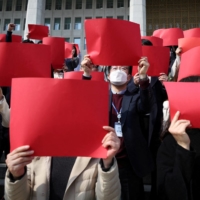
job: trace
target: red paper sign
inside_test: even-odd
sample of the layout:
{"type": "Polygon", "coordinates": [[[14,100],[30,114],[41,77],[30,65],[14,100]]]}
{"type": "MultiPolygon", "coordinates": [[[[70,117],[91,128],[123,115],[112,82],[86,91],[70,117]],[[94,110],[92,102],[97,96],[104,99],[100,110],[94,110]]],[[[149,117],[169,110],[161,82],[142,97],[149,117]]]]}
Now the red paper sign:
{"type": "Polygon", "coordinates": [[[160,36],[163,40],[163,46],[178,46],[178,39],[180,38],[184,38],[183,31],[182,29],[178,28],[168,28],[170,29],[165,29],[160,35],[160,36]]]}
{"type": "Polygon", "coordinates": [[[65,55],[65,42],[64,38],[54,37],[45,37],[47,38],[43,38],[43,44],[50,45],[51,47],[51,63],[54,69],[62,69],[64,61],[65,55]]]}
{"type": "Polygon", "coordinates": [[[181,54],[182,53],[184,53],[189,50],[195,47],[200,46],[200,38],[182,38],[178,40],[178,46],[182,48],[181,54]]]}
{"type": "Polygon", "coordinates": [[[0,34],[0,42],[6,42],[6,34],[0,34]]]}
{"type": "Polygon", "coordinates": [[[51,73],[50,60],[49,62],[50,51],[50,47],[45,45],[35,45],[31,44],[15,43],[0,43],[0,85],[3,86],[10,86],[11,84],[11,79],[13,78],[24,77],[50,77],[51,73]]]}
{"type": "MultiPolygon", "coordinates": [[[[169,48],[165,47],[153,46],[142,46],[143,56],[148,58],[148,62],[150,63],[150,66],[147,73],[150,76],[160,76],[160,73],[163,73],[168,74],[169,63],[170,55],[169,48]]],[[[134,74],[138,72],[138,66],[133,66],[132,75],[136,75],[134,74]]]]}
{"type": "MultiPolygon", "coordinates": [[[[75,71],[71,72],[68,72],[64,73],[64,79],[68,79],[81,80],[83,75],[83,71],[75,71]]],[[[91,76],[92,76],[91,80],[96,81],[104,81],[104,73],[102,72],[94,72],[96,71],[92,72],[91,76]]]]}
{"type": "Polygon", "coordinates": [[[107,132],[101,128],[105,125],[108,125],[108,83],[104,82],[96,81],[91,82],[86,80],[46,79],[42,78],[32,79],[29,78],[25,79],[13,79],[12,85],[11,106],[10,134],[11,150],[23,145],[29,145],[34,151],[36,156],[84,156],[102,158],[106,158],[106,149],[102,147],[101,141],[107,132]],[[99,99],[101,99],[101,103],[99,103],[99,99]]]}
{"type": "MultiPolygon", "coordinates": [[[[178,81],[179,81],[184,78],[191,76],[200,76],[199,58],[200,52],[200,46],[196,47],[195,47],[189,50],[183,54],[182,54],[181,58],[181,62],[179,71],[178,76],[178,81]]],[[[195,97],[196,99],[196,96],[195,97]]]]}
{"type": "MultiPolygon", "coordinates": [[[[16,42],[21,43],[22,41],[22,36],[18,35],[12,35],[12,42],[16,42]]],[[[0,34],[0,42],[6,42],[6,34],[0,34]]]]}
{"type": "Polygon", "coordinates": [[[153,36],[158,37],[160,38],[161,34],[165,29],[158,29],[153,32],[153,36]]]}
{"type": "Polygon", "coordinates": [[[92,19],[90,20],[86,20],[85,23],[86,40],[87,46],[87,51],[91,58],[92,62],[96,65],[101,65],[110,66],[114,65],[121,66],[128,66],[132,65],[137,64],[142,55],[140,29],[139,24],[123,20],[111,19],[92,19]]]}
{"type": "Polygon", "coordinates": [[[142,36],[141,39],[145,39],[150,41],[153,45],[154,46],[163,46],[163,39],[159,38],[160,37],[150,36],[142,36]]]}
{"type": "Polygon", "coordinates": [[[73,45],[71,43],[65,42],[65,58],[72,58],[72,49],[73,45]]]}
{"type": "Polygon", "coordinates": [[[170,109],[170,113],[171,121],[177,111],[180,111],[180,115],[179,120],[183,119],[190,120],[193,129],[194,128],[200,128],[200,122],[199,118],[200,114],[200,108],[197,104],[197,102],[200,102],[200,96],[198,92],[196,91],[200,91],[200,83],[196,83],[176,82],[164,82],[165,87],[167,91],[169,101],[170,109]]]}
{"type": "Polygon", "coordinates": [[[48,26],[40,25],[32,24],[28,24],[29,34],[29,38],[34,39],[41,40],[45,37],[48,37],[49,31],[49,30],[48,26]]]}
{"type": "Polygon", "coordinates": [[[184,36],[185,38],[194,37],[200,37],[200,28],[195,28],[191,29],[184,31],[184,36]]]}

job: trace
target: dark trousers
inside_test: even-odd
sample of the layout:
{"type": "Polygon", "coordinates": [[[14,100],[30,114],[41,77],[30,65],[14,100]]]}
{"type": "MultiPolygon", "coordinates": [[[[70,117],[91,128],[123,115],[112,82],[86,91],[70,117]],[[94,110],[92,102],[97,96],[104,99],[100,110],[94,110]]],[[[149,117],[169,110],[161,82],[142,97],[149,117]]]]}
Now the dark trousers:
{"type": "Polygon", "coordinates": [[[144,192],[143,179],[139,177],[134,173],[133,169],[129,167],[124,167],[126,168],[120,168],[119,171],[119,175],[121,186],[121,200],[144,200],[144,192]]]}
{"type": "Polygon", "coordinates": [[[7,153],[8,155],[10,151],[10,147],[9,134],[9,128],[1,127],[0,134],[0,160],[1,158],[4,150],[5,156],[5,160],[7,156],[7,153]]]}

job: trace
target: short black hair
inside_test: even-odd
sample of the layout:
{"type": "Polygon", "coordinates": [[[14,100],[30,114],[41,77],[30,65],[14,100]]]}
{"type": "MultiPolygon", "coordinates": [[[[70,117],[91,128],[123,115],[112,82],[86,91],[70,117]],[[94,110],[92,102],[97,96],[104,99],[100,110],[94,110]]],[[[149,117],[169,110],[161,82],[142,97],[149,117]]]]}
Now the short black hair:
{"type": "MultiPolygon", "coordinates": [[[[128,74],[131,74],[132,76],[132,66],[127,66],[128,68],[128,74]]],[[[111,66],[108,66],[108,71],[107,69],[108,73],[109,74],[110,74],[111,66]]]]}
{"type": "Polygon", "coordinates": [[[145,46],[153,46],[152,42],[146,39],[141,39],[142,45],[145,46]]]}
{"type": "Polygon", "coordinates": [[[179,81],[180,82],[199,82],[200,76],[191,76],[184,78],[179,81]]]}
{"type": "Polygon", "coordinates": [[[33,44],[35,43],[31,40],[27,39],[28,40],[23,40],[22,43],[33,43],[33,44]]]}

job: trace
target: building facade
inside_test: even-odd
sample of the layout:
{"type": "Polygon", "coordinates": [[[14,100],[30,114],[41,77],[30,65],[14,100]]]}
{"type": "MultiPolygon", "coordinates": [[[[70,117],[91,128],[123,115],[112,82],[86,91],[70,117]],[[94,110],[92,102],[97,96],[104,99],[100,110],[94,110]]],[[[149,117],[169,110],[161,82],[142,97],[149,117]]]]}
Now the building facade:
{"type": "Polygon", "coordinates": [[[159,28],[167,28],[178,27],[183,29],[187,29],[196,27],[200,27],[200,0],[0,0],[0,32],[5,34],[7,25],[12,22],[17,25],[13,34],[26,35],[27,31],[27,24],[30,23],[44,24],[49,26],[51,36],[64,37],[66,41],[79,44],[82,54],[86,54],[86,45],[84,29],[84,19],[105,18],[114,18],[124,20],[129,20],[140,24],[141,31],[141,35],[151,35],[153,31],[159,28]]]}

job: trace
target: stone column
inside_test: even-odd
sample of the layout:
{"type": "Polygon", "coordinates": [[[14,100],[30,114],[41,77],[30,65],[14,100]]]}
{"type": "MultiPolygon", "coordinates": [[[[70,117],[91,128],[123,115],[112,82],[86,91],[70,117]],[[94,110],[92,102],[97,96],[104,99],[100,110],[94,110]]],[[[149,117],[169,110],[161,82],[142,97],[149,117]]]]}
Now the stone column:
{"type": "Polygon", "coordinates": [[[129,16],[129,20],[136,23],[140,24],[141,36],[146,36],[146,0],[130,0],[130,5],[129,16]]]}
{"type": "Polygon", "coordinates": [[[27,12],[26,17],[26,22],[24,34],[24,39],[26,39],[26,35],[28,32],[28,24],[39,24],[43,25],[44,23],[44,18],[45,4],[45,0],[28,0],[27,12]]]}

